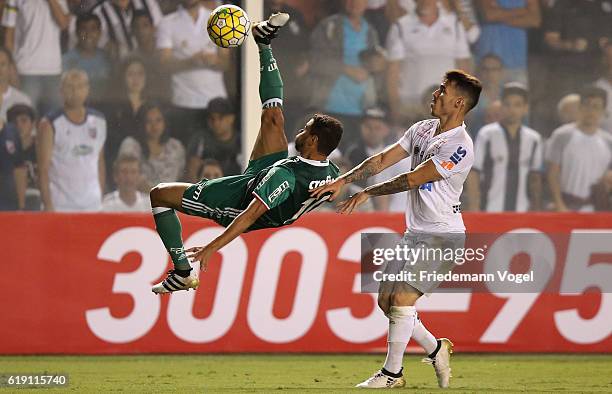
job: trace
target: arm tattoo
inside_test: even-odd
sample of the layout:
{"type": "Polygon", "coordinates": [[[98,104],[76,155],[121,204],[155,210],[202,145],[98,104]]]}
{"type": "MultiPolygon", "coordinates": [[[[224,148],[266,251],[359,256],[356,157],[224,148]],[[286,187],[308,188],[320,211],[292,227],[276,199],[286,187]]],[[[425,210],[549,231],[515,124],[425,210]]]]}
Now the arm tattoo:
{"type": "Polygon", "coordinates": [[[367,179],[367,178],[380,172],[380,164],[369,158],[353,169],[345,174],[342,178],[347,182],[345,183],[351,183],[355,181],[367,179]]]}
{"type": "Polygon", "coordinates": [[[370,186],[363,190],[365,193],[371,196],[376,196],[392,194],[399,193],[410,189],[408,177],[410,173],[405,173],[397,176],[385,182],[370,186]]]}

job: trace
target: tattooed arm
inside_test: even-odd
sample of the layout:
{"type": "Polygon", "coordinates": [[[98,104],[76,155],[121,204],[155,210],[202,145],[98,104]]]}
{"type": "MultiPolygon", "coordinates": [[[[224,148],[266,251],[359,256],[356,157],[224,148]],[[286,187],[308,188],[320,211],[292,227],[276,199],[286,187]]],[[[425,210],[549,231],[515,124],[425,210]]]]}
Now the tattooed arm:
{"type": "Polygon", "coordinates": [[[347,214],[351,213],[356,207],[364,203],[372,196],[378,196],[398,193],[416,188],[423,184],[436,181],[442,179],[432,160],[429,159],[410,172],[399,175],[387,181],[374,185],[368,187],[361,192],[354,195],[349,199],[339,204],[339,212],[347,214]]]}
{"type": "Polygon", "coordinates": [[[364,180],[379,173],[385,169],[407,157],[408,153],[397,142],[380,153],[370,157],[365,160],[360,164],[340,177],[335,181],[331,183],[315,189],[311,192],[312,196],[317,198],[326,193],[332,192],[330,201],[334,200],[340,192],[343,186],[346,184],[361,180],[364,180]]]}

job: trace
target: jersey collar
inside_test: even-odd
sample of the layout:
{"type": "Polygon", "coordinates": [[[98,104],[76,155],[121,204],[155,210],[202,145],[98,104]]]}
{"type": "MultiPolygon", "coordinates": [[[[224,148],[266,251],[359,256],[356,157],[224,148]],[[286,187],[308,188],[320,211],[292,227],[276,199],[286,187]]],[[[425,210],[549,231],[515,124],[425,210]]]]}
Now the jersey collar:
{"type": "MultiPolygon", "coordinates": [[[[449,137],[455,134],[460,131],[464,131],[466,130],[466,126],[464,122],[461,125],[442,133],[433,136],[432,139],[440,138],[445,137],[449,137]]],[[[437,124],[436,123],[436,128],[434,128],[432,133],[435,134],[435,133],[439,124],[439,120],[437,124]]]]}
{"type": "Polygon", "coordinates": [[[321,167],[328,166],[329,162],[328,160],[321,161],[306,159],[300,156],[297,156],[298,160],[310,165],[317,166],[321,167]]]}

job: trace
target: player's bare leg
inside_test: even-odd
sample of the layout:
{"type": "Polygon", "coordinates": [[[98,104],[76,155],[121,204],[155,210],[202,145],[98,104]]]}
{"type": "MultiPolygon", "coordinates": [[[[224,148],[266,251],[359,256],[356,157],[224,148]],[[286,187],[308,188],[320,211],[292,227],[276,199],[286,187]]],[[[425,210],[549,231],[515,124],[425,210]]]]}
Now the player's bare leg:
{"type": "Polygon", "coordinates": [[[288,145],[284,130],[284,119],[282,111],[283,97],[283,84],[278,66],[273,56],[270,44],[277,34],[279,29],[286,24],[290,15],[283,13],[271,15],[268,20],[254,24],[253,29],[253,36],[259,48],[260,64],[260,82],[259,91],[262,104],[261,127],[249,160],[254,160],[266,155],[278,152],[287,151],[288,145]]]}
{"type": "Polygon", "coordinates": [[[185,191],[192,184],[184,183],[163,183],[154,187],[150,193],[151,204],[157,231],[173,261],[174,265],[174,269],[170,271],[165,279],[152,287],[152,291],[157,294],[163,294],[181,290],[196,289],[199,284],[199,280],[196,276],[190,275],[192,268],[184,251],[182,236],[182,227],[175,211],[182,211],[181,205],[182,197],[185,191]]]}

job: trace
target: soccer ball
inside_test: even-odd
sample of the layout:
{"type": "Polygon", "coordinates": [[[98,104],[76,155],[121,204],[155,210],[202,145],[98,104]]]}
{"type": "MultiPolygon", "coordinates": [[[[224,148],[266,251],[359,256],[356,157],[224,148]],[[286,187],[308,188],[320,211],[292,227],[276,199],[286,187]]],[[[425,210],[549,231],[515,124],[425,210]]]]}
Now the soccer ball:
{"type": "Polygon", "coordinates": [[[239,7],[234,5],[221,5],[211,12],[207,25],[207,31],[210,38],[218,47],[226,48],[237,47],[241,45],[248,36],[250,31],[251,23],[246,12],[239,7]]]}

